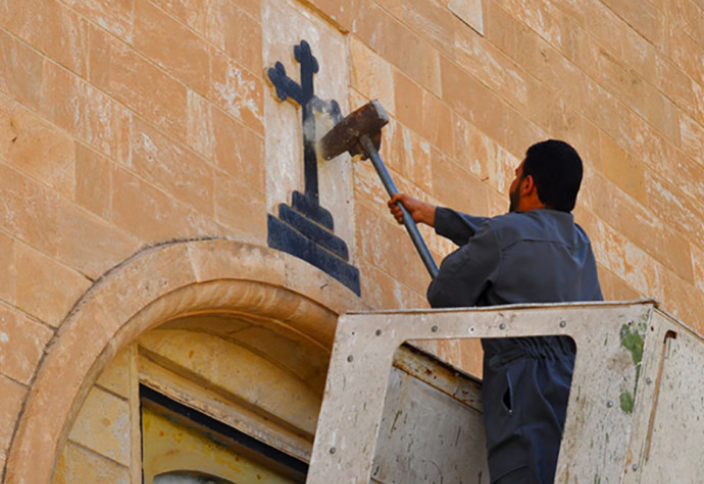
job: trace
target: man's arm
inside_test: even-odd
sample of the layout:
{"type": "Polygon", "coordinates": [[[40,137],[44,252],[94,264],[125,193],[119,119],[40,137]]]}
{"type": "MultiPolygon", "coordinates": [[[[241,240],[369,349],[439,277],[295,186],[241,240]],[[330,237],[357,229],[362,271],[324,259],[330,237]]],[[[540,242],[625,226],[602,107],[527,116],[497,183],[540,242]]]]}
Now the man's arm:
{"type": "Polygon", "coordinates": [[[449,239],[459,246],[465,245],[475,233],[480,225],[484,223],[489,218],[471,216],[446,208],[436,206],[419,200],[405,194],[400,193],[394,195],[388,202],[389,209],[399,224],[403,224],[403,214],[396,202],[401,202],[411,215],[416,223],[424,223],[434,228],[437,234],[449,239]]]}
{"type": "Polygon", "coordinates": [[[437,234],[449,239],[459,246],[466,244],[475,234],[481,225],[487,221],[489,217],[479,217],[466,214],[447,208],[437,207],[435,214],[435,230],[437,234]]]}
{"type": "Polygon", "coordinates": [[[432,227],[435,227],[435,212],[437,207],[431,204],[419,200],[403,193],[396,193],[388,202],[388,206],[392,214],[399,224],[403,224],[403,212],[397,203],[401,202],[416,223],[423,223],[432,227]]]}
{"type": "Polygon", "coordinates": [[[474,235],[467,243],[446,257],[441,264],[438,275],[431,283],[427,292],[427,298],[433,308],[461,307],[477,306],[483,293],[496,279],[500,265],[500,247],[495,233],[488,222],[480,226],[474,235]]]}

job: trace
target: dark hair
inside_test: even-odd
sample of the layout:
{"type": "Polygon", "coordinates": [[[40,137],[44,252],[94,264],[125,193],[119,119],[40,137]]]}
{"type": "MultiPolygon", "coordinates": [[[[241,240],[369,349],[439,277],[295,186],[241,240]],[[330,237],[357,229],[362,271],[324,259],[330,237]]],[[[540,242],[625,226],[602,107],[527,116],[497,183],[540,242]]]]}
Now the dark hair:
{"type": "Polygon", "coordinates": [[[573,210],[581,183],[583,174],[583,167],[581,158],[575,149],[567,143],[557,140],[547,140],[533,145],[527,150],[523,170],[523,177],[531,175],[535,183],[540,201],[549,208],[569,213],[573,210]]]}

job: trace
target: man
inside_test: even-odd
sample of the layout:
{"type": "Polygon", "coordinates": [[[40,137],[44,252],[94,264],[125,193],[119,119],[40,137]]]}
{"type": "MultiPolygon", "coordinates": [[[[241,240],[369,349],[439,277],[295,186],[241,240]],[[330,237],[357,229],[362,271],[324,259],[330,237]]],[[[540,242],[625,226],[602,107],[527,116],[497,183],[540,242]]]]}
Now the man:
{"type": "MultiPolygon", "coordinates": [[[[576,151],[564,141],[548,140],[531,146],[517,169],[510,190],[510,208],[508,214],[492,218],[470,216],[422,202],[403,194],[395,195],[389,202],[390,209],[397,221],[402,222],[403,216],[395,202],[401,201],[416,222],[435,226],[436,233],[450,239],[460,247],[443,260],[438,275],[429,285],[427,297],[434,308],[481,306],[523,303],[545,303],[603,300],[594,257],[587,234],[574,222],[572,214],[583,173],[582,161],[576,151]]],[[[553,483],[575,358],[575,347],[572,339],[561,337],[484,339],[483,394],[489,468],[491,484],[548,484],[553,483]]]]}

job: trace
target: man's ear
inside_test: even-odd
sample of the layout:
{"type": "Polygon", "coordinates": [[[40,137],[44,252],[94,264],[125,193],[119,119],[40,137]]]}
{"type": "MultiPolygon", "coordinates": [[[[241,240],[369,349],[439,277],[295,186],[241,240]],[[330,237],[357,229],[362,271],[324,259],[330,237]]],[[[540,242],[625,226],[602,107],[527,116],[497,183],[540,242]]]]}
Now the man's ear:
{"type": "Polygon", "coordinates": [[[532,175],[527,175],[522,179],[520,187],[521,193],[523,196],[527,196],[532,195],[533,191],[538,192],[532,175]]]}

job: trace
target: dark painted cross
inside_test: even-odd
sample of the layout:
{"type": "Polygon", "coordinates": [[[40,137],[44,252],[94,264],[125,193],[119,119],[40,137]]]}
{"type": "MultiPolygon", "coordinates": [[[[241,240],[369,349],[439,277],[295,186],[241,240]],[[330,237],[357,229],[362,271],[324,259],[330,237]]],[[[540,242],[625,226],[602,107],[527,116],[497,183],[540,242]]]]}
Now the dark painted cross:
{"type": "Polygon", "coordinates": [[[319,63],[312,54],[309,44],[304,40],[294,47],[294,55],[300,66],[300,84],[290,78],[281,62],[277,62],[273,68],[268,69],[267,76],[276,89],[276,94],[281,101],[292,100],[302,108],[302,124],[304,151],[304,169],[305,193],[293,191],[291,205],[279,204],[278,217],[268,214],[268,243],[270,247],[280,250],[307,261],[343,283],[359,296],[360,292],[359,270],[349,263],[349,256],[346,242],[334,234],[334,221],[331,213],[320,205],[318,180],[315,129],[316,113],[322,113],[337,124],[342,118],[339,106],[335,100],[327,101],[322,100],[315,95],[313,77],[319,70],[319,63]]]}
{"type": "Polygon", "coordinates": [[[268,77],[275,87],[277,95],[282,102],[290,98],[302,107],[302,121],[304,141],[304,165],[305,195],[312,203],[319,204],[319,196],[317,166],[317,159],[315,147],[315,111],[325,113],[337,123],[342,118],[337,101],[324,101],[315,96],[313,77],[319,70],[318,60],[312,55],[311,47],[303,39],[300,44],[294,47],[294,55],[300,66],[300,84],[288,77],[281,61],[276,63],[274,68],[268,69],[268,77]]]}

